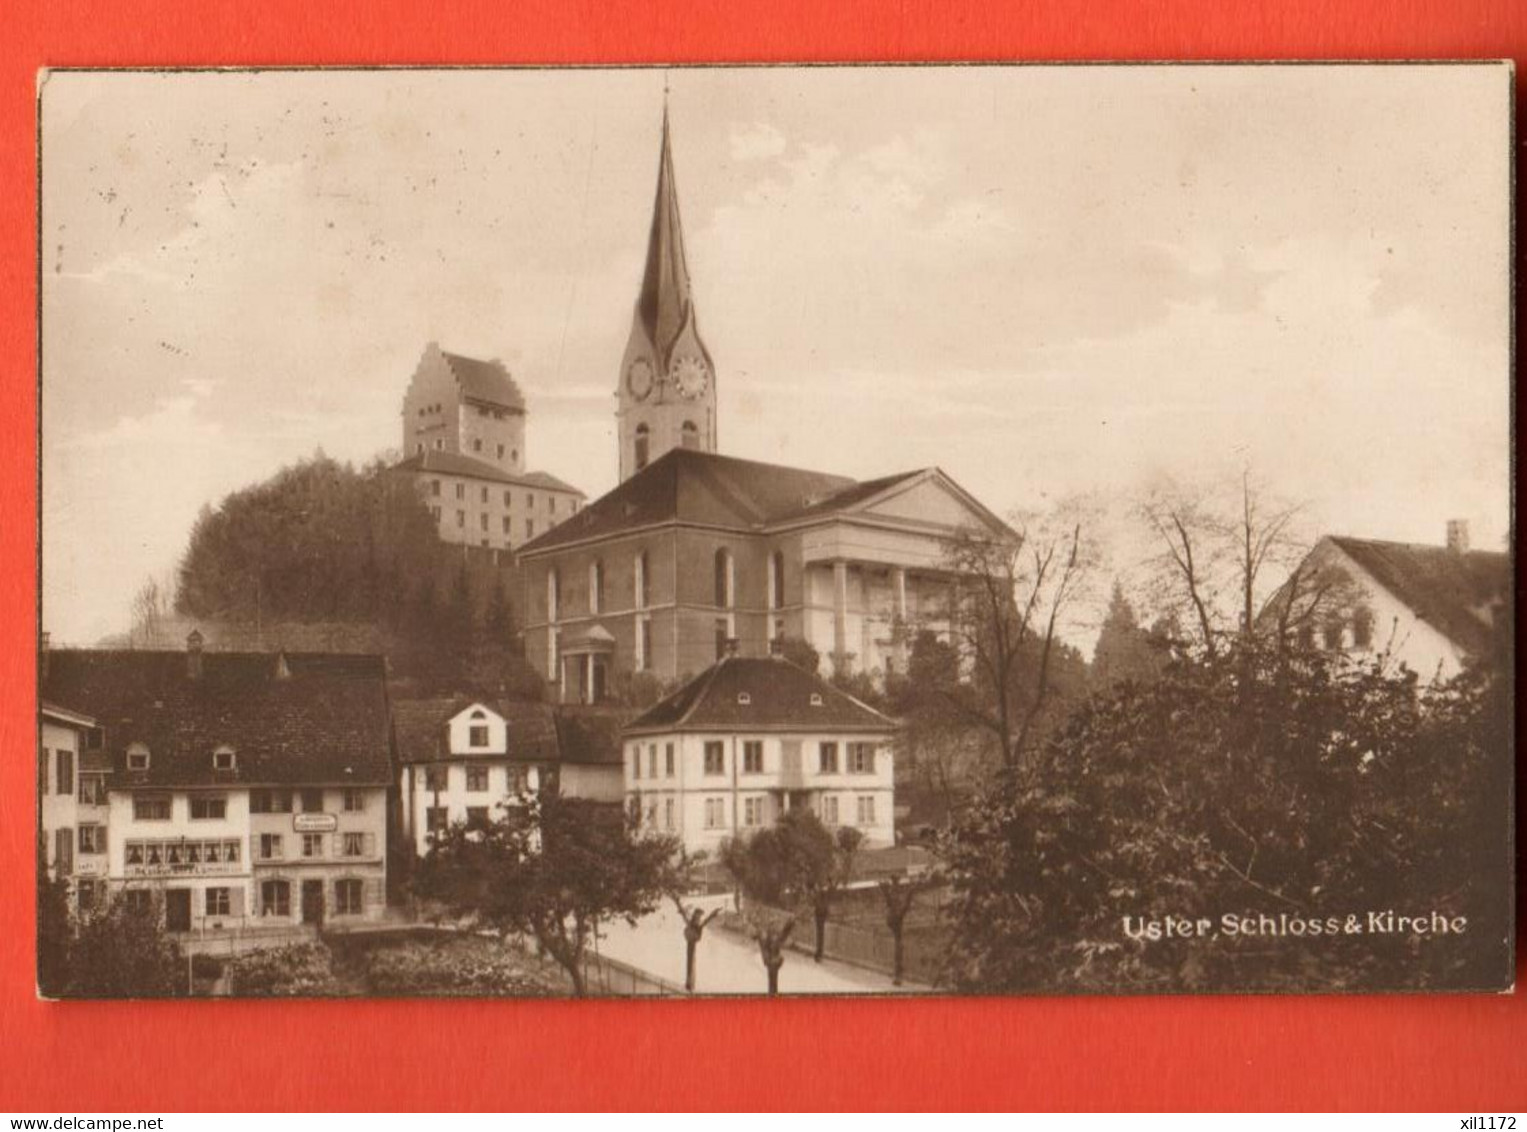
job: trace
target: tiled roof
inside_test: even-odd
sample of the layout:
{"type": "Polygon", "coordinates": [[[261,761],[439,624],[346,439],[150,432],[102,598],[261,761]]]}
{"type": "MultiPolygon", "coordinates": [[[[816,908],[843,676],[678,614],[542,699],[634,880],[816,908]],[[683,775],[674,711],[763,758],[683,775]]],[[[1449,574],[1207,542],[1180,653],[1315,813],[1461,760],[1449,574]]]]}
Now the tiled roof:
{"type": "Polygon", "coordinates": [[[541,472],[511,473],[488,463],[460,454],[432,449],[408,458],[393,466],[393,471],[434,473],[486,480],[520,486],[565,492],[582,497],[584,492],[548,473],[541,472]]]}
{"type": "MultiPolygon", "coordinates": [[[[551,707],[541,703],[462,697],[421,699],[398,699],[392,703],[394,728],[399,761],[406,764],[467,757],[467,753],[451,754],[448,744],[448,724],[451,719],[474,704],[479,704],[505,718],[508,731],[508,757],[539,762],[555,761],[558,757],[557,733],[551,707]]],[[[494,754],[482,757],[502,758],[507,756],[494,754]]]]}
{"type": "Polygon", "coordinates": [[[167,786],[224,785],[385,785],[391,780],[389,719],[384,662],[380,656],[203,652],[201,677],[190,677],[186,651],[78,650],[52,650],[40,695],[94,716],[103,727],[106,753],[117,784],[167,786]],[[125,758],[128,745],[142,742],[151,752],[148,772],[127,772],[125,758]],[[225,743],[235,749],[235,770],[214,771],[213,751],[225,743]]]}
{"type": "Polygon", "coordinates": [[[504,365],[497,361],[485,361],[442,351],[442,355],[458,382],[465,397],[499,407],[523,411],[525,403],[522,393],[504,365]]]}
{"type": "Polygon", "coordinates": [[[1506,553],[1479,551],[1455,552],[1444,547],[1332,536],[1331,541],[1412,612],[1468,652],[1481,652],[1487,647],[1493,618],[1501,613],[1493,607],[1509,599],[1511,564],[1506,553]]]}
{"type": "MultiPolygon", "coordinates": [[[[682,448],[674,449],[579,512],[577,516],[558,525],[520,549],[525,554],[654,523],[677,521],[708,525],[751,528],[823,509],[820,505],[864,486],[845,476],[734,458],[682,448]]],[[[876,482],[882,487],[900,476],[876,482]]]]}
{"type": "Polygon", "coordinates": [[[779,657],[757,658],[726,657],[628,724],[629,733],[680,730],[796,730],[856,732],[895,730],[894,721],[791,662],[779,657]],[[820,704],[812,704],[812,696],[820,697],[820,704]]]}

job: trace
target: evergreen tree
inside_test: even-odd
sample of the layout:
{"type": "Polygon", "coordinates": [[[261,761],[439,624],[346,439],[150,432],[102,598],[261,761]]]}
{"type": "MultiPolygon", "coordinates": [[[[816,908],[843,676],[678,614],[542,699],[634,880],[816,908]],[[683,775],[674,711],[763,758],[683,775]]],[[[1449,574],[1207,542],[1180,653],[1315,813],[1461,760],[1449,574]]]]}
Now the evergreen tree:
{"type": "Polygon", "coordinates": [[[1155,678],[1163,655],[1149,633],[1139,624],[1134,610],[1119,583],[1115,580],[1108,609],[1102,624],[1091,667],[1091,683],[1094,689],[1105,690],[1122,681],[1131,680],[1143,681],[1155,678]]]}

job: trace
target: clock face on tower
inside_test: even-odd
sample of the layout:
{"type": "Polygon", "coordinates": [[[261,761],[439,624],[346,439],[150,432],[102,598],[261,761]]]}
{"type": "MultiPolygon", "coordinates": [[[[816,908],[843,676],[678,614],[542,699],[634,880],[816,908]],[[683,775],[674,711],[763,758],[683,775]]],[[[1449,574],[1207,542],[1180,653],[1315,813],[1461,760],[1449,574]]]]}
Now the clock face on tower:
{"type": "Polygon", "coordinates": [[[688,399],[698,398],[705,393],[708,382],[708,371],[705,363],[700,357],[690,354],[683,354],[675,358],[670,367],[670,374],[676,385],[680,395],[688,399]]]}
{"type": "Polygon", "coordinates": [[[644,400],[650,395],[653,385],[654,372],[652,366],[646,358],[637,358],[629,366],[627,376],[627,385],[630,392],[637,400],[644,400]]]}

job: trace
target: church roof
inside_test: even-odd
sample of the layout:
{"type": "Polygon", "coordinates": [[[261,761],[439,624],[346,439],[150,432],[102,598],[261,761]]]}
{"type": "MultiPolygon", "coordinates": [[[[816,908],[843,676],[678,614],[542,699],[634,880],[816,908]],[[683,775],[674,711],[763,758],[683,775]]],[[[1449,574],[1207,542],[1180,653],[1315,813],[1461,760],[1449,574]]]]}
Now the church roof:
{"type": "Polygon", "coordinates": [[[818,732],[894,731],[894,721],[810,672],[781,657],[756,658],[726,657],[642,714],[625,728],[629,734],[679,730],[807,730],[818,732]]]}
{"type": "Polygon", "coordinates": [[[1508,599],[1511,575],[1509,556],[1502,552],[1473,551],[1459,552],[1438,546],[1332,536],[1329,540],[1420,619],[1469,652],[1483,652],[1488,647],[1493,617],[1501,615],[1491,607],[1508,599]]]}
{"type": "Polygon", "coordinates": [[[520,389],[502,362],[496,360],[486,361],[452,353],[441,351],[442,356],[456,379],[465,398],[494,406],[524,412],[525,402],[520,389]]]}
{"type": "Polygon", "coordinates": [[[702,525],[748,528],[827,513],[919,473],[912,472],[862,484],[848,477],[680,448],[672,450],[582,510],[521,548],[522,555],[601,537],[652,524],[677,521],[702,525]]]}
{"type": "Polygon", "coordinates": [[[580,496],[584,494],[581,490],[548,473],[542,472],[511,473],[488,463],[461,454],[439,450],[429,449],[406,459],[393,466],[393,471],[434,473],[487,480],[514,485],[566,492],[580,496]]]}
{"type": "Polygon", "coordinates": [[[668,352],[689,316],[691,297],[690,277],[686,259],[671,150],[668,114],[665,105],[662,130],[659,170],[645,271],[637,303],[637,316],[657,353],[660,364],[667,359],[668,352]]]}

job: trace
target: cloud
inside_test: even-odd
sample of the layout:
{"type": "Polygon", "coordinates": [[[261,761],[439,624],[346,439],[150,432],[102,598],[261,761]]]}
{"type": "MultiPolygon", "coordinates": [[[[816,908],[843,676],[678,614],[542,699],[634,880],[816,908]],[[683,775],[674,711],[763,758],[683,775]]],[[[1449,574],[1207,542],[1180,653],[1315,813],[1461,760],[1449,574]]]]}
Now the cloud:
{"type": "Polygon", "coordinates": [[[787,144],[785,136],[774,126],[765,122],[753,122],[748,124],[734,126],[729,139],[729,149],[732,160],[746,162],[759,161],[777,157],[785,151],[787,144]]]}

